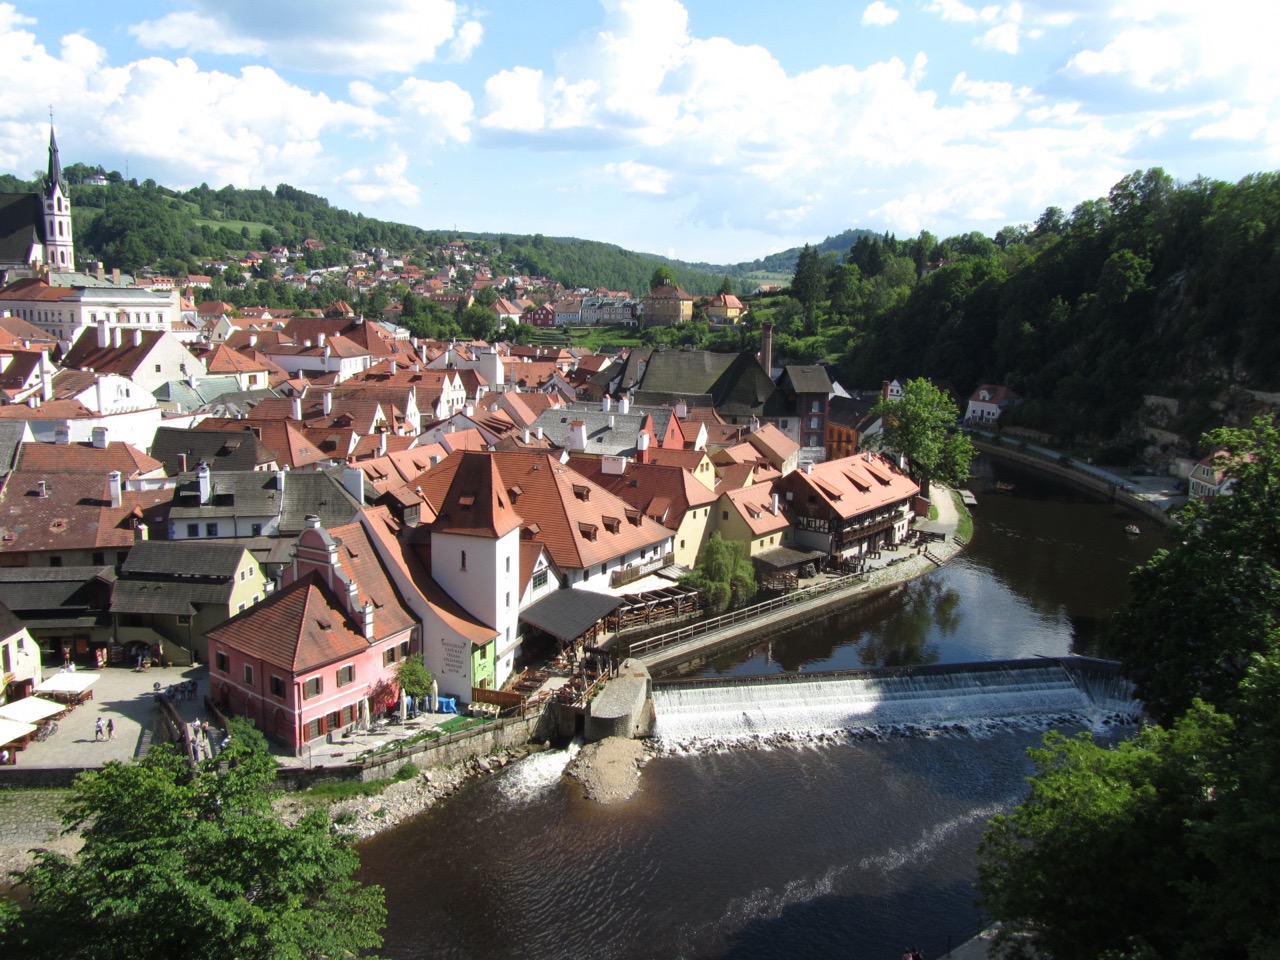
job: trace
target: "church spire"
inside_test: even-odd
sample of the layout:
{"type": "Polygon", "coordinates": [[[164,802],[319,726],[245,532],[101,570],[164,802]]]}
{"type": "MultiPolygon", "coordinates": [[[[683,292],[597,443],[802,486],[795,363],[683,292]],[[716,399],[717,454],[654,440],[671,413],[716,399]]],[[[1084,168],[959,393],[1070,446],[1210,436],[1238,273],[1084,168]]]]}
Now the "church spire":
{"type": "Polygon", "coordinates": [[[62,186],[65,194],[65,186],[63,182],[63,175],[59,157],[59,153],[54,130],[51,119],[50,129],[49,152],[49,163],[48,176],[50,193],[56,185],[62,186]]]}

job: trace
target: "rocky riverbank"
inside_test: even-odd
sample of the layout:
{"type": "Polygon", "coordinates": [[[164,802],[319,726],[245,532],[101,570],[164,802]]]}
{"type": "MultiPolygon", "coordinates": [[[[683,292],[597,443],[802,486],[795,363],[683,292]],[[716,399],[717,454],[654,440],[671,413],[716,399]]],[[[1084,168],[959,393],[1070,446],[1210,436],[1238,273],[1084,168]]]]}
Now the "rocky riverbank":
{"type": "MultiPolygon", "coordinates": [[[[357,839],[365,839],[391,828],[428,809],[437,802],[451,796],[470,780],[489,775],[545,747],[528,744],[483,757],[476,757],[452,766],[425,770],[406,780],[391,782],[377,794],[344,798],[329,804],[330,815],[338,833],[357,839]]],[[[276,800],[276,810],[286,823],[294,823],[307,812],[316,808],[316,801],[308,799],[305,795],[287,794],[276,800]]]]}
{"type": "Polygon", "coordinates": [[[618,737],[609,737],[583,747],[566,771],[579,782],[587,799],[604,804],[620,803],[630,798],[639,786],[640,770],[647,758],[644,742],[618,737]]]}

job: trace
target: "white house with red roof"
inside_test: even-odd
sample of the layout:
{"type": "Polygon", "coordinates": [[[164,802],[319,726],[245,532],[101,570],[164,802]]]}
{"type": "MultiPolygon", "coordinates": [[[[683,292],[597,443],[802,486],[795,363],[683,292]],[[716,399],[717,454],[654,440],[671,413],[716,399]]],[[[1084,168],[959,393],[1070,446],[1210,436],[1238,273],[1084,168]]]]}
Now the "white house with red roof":
{"type": "Polygon", "coordinates": [[[968,401],[964,417],[966,423],[981,425],[990,425],[998,422],[1002,410],[1021,402],[1021,397],[1008,387],[997,385],[985,384],[978,387],[968,401]]]}

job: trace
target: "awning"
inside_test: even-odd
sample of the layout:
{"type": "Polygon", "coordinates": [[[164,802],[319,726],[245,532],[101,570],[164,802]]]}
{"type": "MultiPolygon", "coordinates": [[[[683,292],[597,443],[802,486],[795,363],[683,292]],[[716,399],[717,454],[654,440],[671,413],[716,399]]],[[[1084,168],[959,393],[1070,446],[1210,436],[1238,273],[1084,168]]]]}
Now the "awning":
{"type": "Polygon", "coordinates": [[[36,731],[37,727],[33,724],[0,718],[0,745],[6,745],[24,737],[36,731]]]}
{"type": "Polygon", "coordinates": [[[756,554],[751,559],[766,567],[776,570],[797,567],[805,563],[823,558],[827,555],[821,550],[798,551],[786,547],[778,546],[756,554]]]}
{"type": "Polygon", "coordinates": [[[36,724],[67,709],[65,705],[35,696],[30,696],[25,698],[0,706],[0,718],[28,724],[36,724]]]}
{"type": "Polygon", "coordinates": [[[99,673],[83,672],[58,672],[47,678],[35,688],[37,693],[79,694],[91,687],[100,677],[99,673]]]}
{"type": "Polygon", "coordinates": [[[554,592],[533,604],[520,613],[520,620],[566,642],[574,641],[623,604],[622,598],[586,590],[564,589],[554,592]]]}

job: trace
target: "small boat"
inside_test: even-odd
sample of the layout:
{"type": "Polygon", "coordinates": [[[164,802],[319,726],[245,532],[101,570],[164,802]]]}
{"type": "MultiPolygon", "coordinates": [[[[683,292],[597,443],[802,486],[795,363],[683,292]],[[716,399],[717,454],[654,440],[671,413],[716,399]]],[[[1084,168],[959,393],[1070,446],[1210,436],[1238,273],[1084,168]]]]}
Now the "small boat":
{"type": "Polygon", "coordinates": [[[999,481],[995,485],[996,490],[1004,492],[1013,492],[1015,488],[1013,484],[999,481]]]}
{"type": "Polygon", "coordinates": [[[1128,524],[1124,529],[1126,534],[1133,536],[1138,536],[1141,532],[1140,528],[1135,524],[1128,524]]]}

